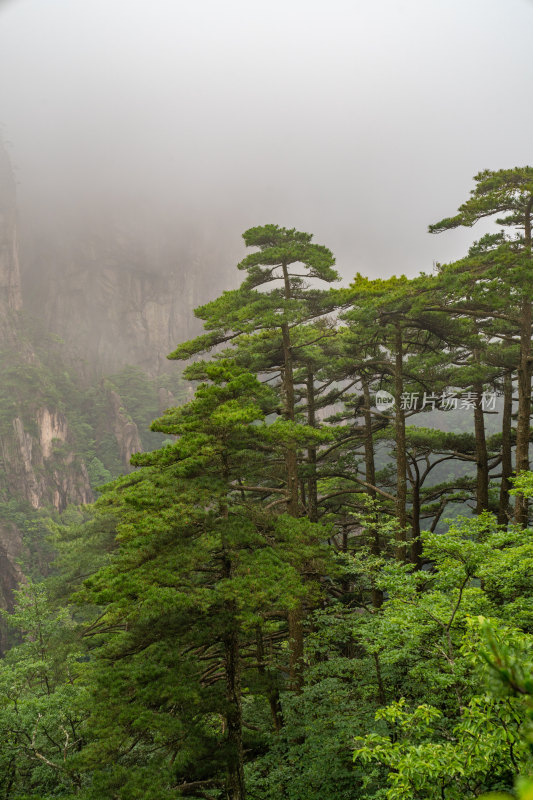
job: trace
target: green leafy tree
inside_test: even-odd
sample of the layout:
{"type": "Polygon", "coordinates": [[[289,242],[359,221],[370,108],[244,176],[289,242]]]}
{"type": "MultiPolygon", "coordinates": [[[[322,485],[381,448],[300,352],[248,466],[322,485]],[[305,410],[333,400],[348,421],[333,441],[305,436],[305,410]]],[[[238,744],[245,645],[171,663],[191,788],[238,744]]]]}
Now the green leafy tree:
{"type": "Polygon", "coordinates": [[[29,582],[16,593],[16,606],[13,614],[2,613],[10,625],[18,631],[22,641],[10,650],[3,660],[0,678],[0,735],[3,743],[0,752],[0,784],[5,798],[49,798],[77,794],[85,784],[78,760],[79,754],[86,742],[86,722],[90,712],[91,700],[89,690],[90,680],[85,648],[77,626],[66,609],[57,610],[50,600],[47,590],[43,586],[29,582]]]}
{"type": "MultiPolygon", "coordinates": [[[[516,441],[516,472],[527,470],[529,466],[531,395],[531,350],[533,283],[531,279],[531,232],[533,208],[533,167],[525,167],[496,171],[484,170],[475,177],[476,185],[467,201],[460,207],[457,216],[443,219],[429,228],[430,232],[437,233],[460,226],[472,227],[479,219],[504,214],[496,219],[498,224],[514,230],[515,235],[506,237],[503,233],[485,237],[460,268],[476,279],[476,292],[463,303],[463,312],[467,314],[478,313],[480,308],[517,326],[520,350],[517,368],[518,384],[518,407],[516,441]]],[[[522,524],[527,524],[527,502],[518,498],[514,517],[522,524]]]]}
{"type": "MultiPolygon", "coordinates": [[[[297,519],[302,513],[299,495],[298,445],[303,435],[297,430],[295,368],[296,348],[304,347],[317,336],[311,323],[335,309],[336,295],[309,286],[305,281],[312,280],[330,282],[338,280],[332,253],[326,247],[312,243],[312,235],[274,225],[250,228],[243,235],[245,245],[258,249],[238,263],[238,268],[248,273],[239,289],[224,293],[220,298],[196,310],[195,314],[203,320],[207,333],[178,347],[169,357],[184,359],[231,341],[238,344],[236,358],[258,374],[266,370],[279,376],[279,390],[281,398],[281,413],[284,423],[276,428],[277,441],[284,446],[285,475],[284,480],[287,492],[286,511],[297,519]]],[[[303,673],[303,608],[299,606],[292,609],[289,616],[291,651],[291,680],[295,689],[301,688],[303,673]]]]}
{"type": "Polygon", "coordinates": [[[387,654],[382,656],[383,665],[401,664],[404,674],[393,690],[393,702],[376,711],[376,731],[359,739],[355,759],[381,764],[387,770],[389,787],[386,795],[390,800],[410,797],[433,798],[437,792],[446,799],[474,798],[488,790],[511,788],[517,773],[531,769],[531,755],[523,734],[529,711],[523,697],[491,690],[490,675],[487,671],[484,620],[488,616],[499,640],[511,642],[510,648],[524,654],[531,645],[531,587],[524,589],[533,554],[531,534],[517,527],[503,532],[490,515],[453,525],[444,535],[423,534],[424,551],[435,567],[431,577],[394,568],[384,580],[389,597],[379,618],[367,626],[367,642],[379,642],[387,654]]]}
{"type": "Polygon", "coordinates": [[[88,725],[92,736],[82,755],[95,787],[103,793],[121,790],[120,797],[133,797],[142,789],[149,798],[164,790],[169,797],[199,797],[211,788],[225,791],[232,800],[244,799],[244,751],[258,747],[257,736],[248,736],[243,726],[243,682],[259,685],[258,700],[273,711],[272,725],[276,728],[275,688],[266,680],[264,659],[257,660],[258,640],[271,646],[279,640],[284,616],[304,596],[321,593],[318,577],[325,570],[324,528],[285,513],[272,517],[244,498],[240,482],[249,462],[257,462],[257,446],[273,434],[263,418],[277,398],[249,372],[223,359],[204,366],[211,383],[199,385],[194,402],[172,410],[154,424],[154,429],[178,437],[175,444],[134,458],[140,469],[106,488],[96,506],[117,523],[118,548],[108,564],[86,582],[77,600],[105,610],[88,625],[86,635],[94,642],[95,674],[95,710],[88,725]],[[317,577],[302,583],[303,564],[311,565],[317,577]]]}

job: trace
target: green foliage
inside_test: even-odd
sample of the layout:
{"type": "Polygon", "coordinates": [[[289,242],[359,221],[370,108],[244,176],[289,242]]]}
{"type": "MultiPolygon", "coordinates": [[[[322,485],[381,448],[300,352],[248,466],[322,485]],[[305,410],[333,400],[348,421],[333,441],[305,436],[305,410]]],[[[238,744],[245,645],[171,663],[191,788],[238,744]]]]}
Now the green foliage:
{"type": "Polygon", "coordinates": [[[150,431],[151,422],[161,411],[159,392],[161,388],[166,390],[175,405],[181,404],[185,398],[185,387],[178,373],[159,375],[155,378],[149,376],[138,367],[127,366],[115,375],[109,376],[107,380],[120,396],[123,406],[136,424],[145,450],[151,450],[161,445],[163,438],[150,431]]]}
{"type": "Polygon", "coordinates": [[[12,615],[2,614],[7,622],[21,634],[22,642],[11,649],[3,661],[0,679],[0,734],[2,741],[0,756],[0,784],[9,798],[47,798],[77,794],[84,782],[78,768],[78,755],[85,743],[85,726],[91,702],[87,684],[88,665],[83,644],[67,610],[55,611],[42,587],[28,582],[17,594],[17,605],[12,615]]]}
{"type": "Polygon", "coordinates": [[[483,170],[474,177],[477,185],[471,192],[471,198],[459,207],[459,212],[456,216],[445,219],[429,227],[430,232],[435,233],[462,225],[471,227],[480,218],[506,212],[508,216],[497,220],[500,225],[515,226],[523,224],[524,216],[524,208],[533,192],[533,167],[526,166],[495,171],[483,170]]]}
{"type": "Polygon", "coordinates": [[[533,539],[532,531],[497,529],[490,514],[480,518],[452,525],[444,535],[424,534],[425,552],[435,567],[431,576],[415,575],[399,567],[384,574],[389,597],[377,626],[371,625],[365,635],[382,646],[382,664],[403,664],[402,697],[376,712],[376,726],[386,730],[365,735],[358,742],[354,757],[363,762],[377,762],[389,770],[387,799],[432,798],[436,792],[451,800],[478,796],[483,790],[512,788],[515,773],[533,767],[528,741],[529,709],[520,691],[511,692],[514,686],[523,688],[524,676],[530,674],[531,617],[522,613],[523,628],[509,627],[521,618],[505,600],[519,594],[519,606],[531,607],[531,582],[524,587],[521,557],[527,558],[523,570],[530,574],[533,539]],[[494,672],[507,690],[495,687],[494,672]],[[496,576],[504,590],[500,593],[494,583],[496,576]],[[483,615],[490,614],[490,625],[483,615]]]}
{"type": "MultiPolygon", "coordinates": [[[[464,260],[415,279],[370,280],[358,274],[347,289],[315,288],[338,279],[332,253],[306,233],[273,225],[250,228],[242,237],[252,251],[237,265],[245,274],[242,286],[195,310],[206,332],[172,352],[172,360],[211,354],[188,365],[182,375],[197,384],[194,398],[183,404],[185,386],[177,375],[152,379],[132,366],[93,385],[82,384],[68,369],[19,364],[10,353],[4,362],[11,395],[0,410],[0,425],[25,403],[25,425],[42,402],[67,412],[73,448],[101,493],[93,508],[27,519],[25,508],[6,499],[0,509],[5,524],[24,528],[27,540],[50,530],[58,558],[45,586],[26,583],[10,618],[14,645],[5,658],[0,683],[0,782],[6,798],[199,798],[239,800],[249,799],[325,800],[466,800],[486,795],[528,797],[532,763],[531,663],[533,535],[524,523],[511,525],[508,490],[515,444],[511,396],[525,341],[519,332],[531,286],[526,237],[532,185],[531,168],[479,174],[473,195],[454,217],[432,226],[435,232],[497,213],[508,214],[501,224],[524,229],[516,236],[488,235],[474,245],[464,260]],[[419,391],[434,398],[461,391],[475,398],[468,417],[439,423],[438,412],[407,408],[405,398],[419,391]],[[134,456],[130,474],[119,453],[117,425],[136,423],[145,449],[134,456]],[[490,425],[480,410],[480,397],[489,389],[506,392],[507,412],[490,425]],[[395,405],[382,413],[374,403],[379,388],[392,392],[395,405]],[[449,510],[464,514],[442,523],[449,510]]],[[[514,480],[515,497],[533,496],[532,474],[522,472],[514,480]]],[[[56,443],[54,465],[66,464],[72,450],[56,443]]]]}
{"type": "Polygon", "coordinates": [[[517,475],[513,480],[513,489],[511,490],[511,494],[521,494],[527,497],[533,497],[533,473],[529,472],[525,472],[517,475]]]}
{"type": "Polygon", "coordinates": [[[92,486],[97,487],[111,481],[112,475],[110,471],[104,467],[103,463],[95,456],[89,463],[87,466],[88,475],[92,486]]]}

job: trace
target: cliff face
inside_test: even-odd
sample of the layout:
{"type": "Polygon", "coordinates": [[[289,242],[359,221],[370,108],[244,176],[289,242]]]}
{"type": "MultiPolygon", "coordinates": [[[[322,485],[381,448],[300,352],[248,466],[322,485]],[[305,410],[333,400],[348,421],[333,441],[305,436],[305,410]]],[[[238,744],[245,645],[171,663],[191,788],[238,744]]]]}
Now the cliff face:
{"type": "Polygon", "coordinates": [[[1,390],[0,453],[3,467],[0,479],[0,494],[3,499],[11,497],[24,498],[34,509],[51,504],[60,511],[68,502],[81,503],[88,502],[93,498],[85,467],[75,459],[73,442],[65,414],[43,402],[46,391],[39,378],[46,373],[21,324],[22,295],[18,249],[17,214],[15,183],[9,158],[4,148],[0,146],[0,343],[3,379],[1,390]]]}
{"type": "Polygon", "coordinates": [[[114,391],[110,391],[111,411],[109,422],[117,442],[120,457],[124,466],[128,465],[133,454],[142,451],[142,446],[137,426],[128,416],[122,407],[122,402],[120,396],[114,391]]]}
{"type": "Polygon", "coordinates": [[[10,159],[0,144],[0,418],[0,607],[10,607],[13,590],[22,576],[17,560],[24,551],[22,524],[9,517],[13,502],[19,510],[53,508],[60,512],[68,505],[92,502],[91,480],[95,487],[129,468],[130,455],[152,445],[148,422],[183,395],[176,364],[170,365],[165,356],[180,342],[197,334],[201,328],[191,311],[229,286],[235,260],[230,254],[221,269],[217,251],[232,252],[218,233],[213,241],[170,223],[165,226],[146,224],[138,231],[133,222],[122,228],[103,213],[78,217],[76,224],[63,224],[52,214],[43,222],[25,219],[20,248],[15,185],[10,159]],[[136,422],[141,426],[142,442],[136,422]]]}
{"type": "Polygon", "coordinates": [[[75,234],[53,237],[50,232],[37,237],[28,236],[25,244],[22,274],[24,305],[28,312],[44,321],[46,329],[60,336],[77,359],[85,362],[92,374],[104,374],[116,371],[127,364],[136,365],[154,376],[169,369],[167,355],[180,342],[201,332],[192,312],[195,307],[219,294],[228,284],[228,271],[218,268],[215,244],[193,235],[185,246],[171,231],[164,241],[145,242],[131,230],[126,231],[100,221],[97,231],[89,225],[75,234]]]}
{"type": "Polygon", "coordinates": [[[18,416],[12,420],[12,432],[0,436],[0,451],[3,469],[3,478],[0,482],[3,497],[24,498],[32,508],[36,509],[51,505],[60,512],[70,503],[80,504],[92,502],[93,496],[85,464],[75,456],[73,443],[65,417],[56,410],[51,411],[47,408],[40,408],[36,415],[36,430],[32,433],[28,432],[22,419],[18,416]]]}
{"type": "Polygon", "coordinates": [[[16,317],[22,306],[20,271],[18,249],[15,183],[11,164],[5,149],[0,145],[0,335],[3,342],[12,341],[16,322],[16,317]]]}
{"type": "MultiPolygon", "coordinates": [[[[2,508],[14,502],[36,509],[48,506],[61,510],[69,503],[86,503],[94,499],[85,465],[75,454],[74,440],[65,414],[45,397],[51,388],[38,380],[46,372],[23,328],[21,316],[22,303],[18,245],[15,184],[9,158],[0,145],[0,368],[2,375],[0,387],[0,504],[2,508]]],[[[22,575],[17,560],[23,551],[23,538],[20,528],[0,512],[0,608],[10,608],[14,590],[22,575]]],[[[0,650],[3,645],[3,633],[0,629],[0,650]]]]}

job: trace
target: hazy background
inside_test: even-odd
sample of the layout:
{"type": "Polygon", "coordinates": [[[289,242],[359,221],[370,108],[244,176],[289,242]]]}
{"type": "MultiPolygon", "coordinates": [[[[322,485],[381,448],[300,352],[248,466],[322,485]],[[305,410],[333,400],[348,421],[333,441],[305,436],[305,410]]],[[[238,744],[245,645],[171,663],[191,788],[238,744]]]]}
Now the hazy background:
{"type": "Polygon", "coordinates": [[[75,230],[88,219],[109,219],[156,239],[166,229],[219,241],[221,265],[240,253],[240,234],[248,227],[272,222],[308,231],[334,251],[341,273],[348,278],[357,270],[375,276],[431,270],[432,262],[458,258],[478,231],[463,231],[431,237],[426,225],[454,212],[472,187],[472,176],[483,168],[495,169],[532,163],[533,125],[533,2],[527,0],[217,0],[5,0],[0,3],[0,123],[17,171],[21,216],[56,232],[75,230]]]}

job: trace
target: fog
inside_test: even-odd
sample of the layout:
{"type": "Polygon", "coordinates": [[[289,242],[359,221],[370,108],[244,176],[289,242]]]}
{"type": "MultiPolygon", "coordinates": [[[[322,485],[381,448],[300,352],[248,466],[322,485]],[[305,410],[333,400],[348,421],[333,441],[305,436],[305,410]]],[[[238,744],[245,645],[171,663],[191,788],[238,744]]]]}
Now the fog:
{"type": "Polygon", "coordinates": [[[461,231],[438,236],[427,235],[427,225],[453,213],[472,187],[472,176],[483,168],[496,169],[531,163],[533,120],[531,38],[533,31],[533,3],[528,0],[269,0],[188,0],[12,0],[0,4],[0,124],[16,169],[21,217],[58,235],[75,235],[88,220],[110,220],[153,238],[169,228],[185,238],[198,235],[218,244],[221,263],[235,258],[245,228],[271,222],[315,233],[315,241],[331,247],[345,279],[358,270],[375,277],[431,269],[433,262],[458,258],[478,231],[461,231]]]}

